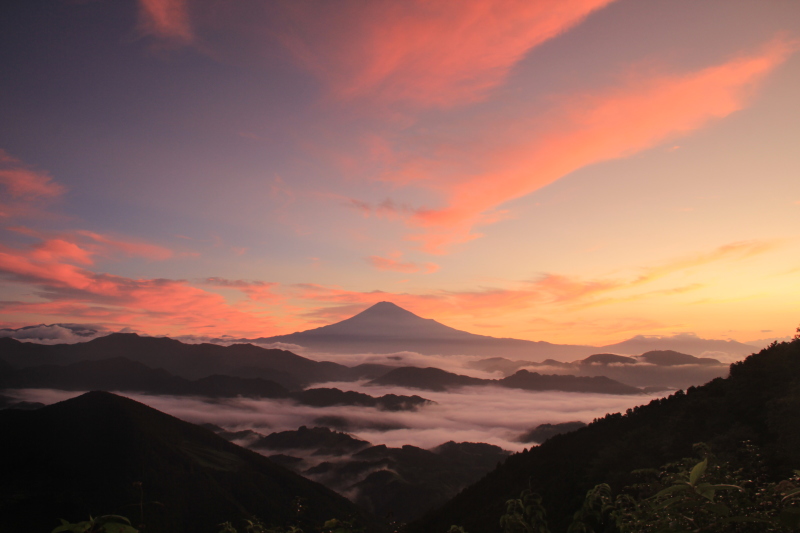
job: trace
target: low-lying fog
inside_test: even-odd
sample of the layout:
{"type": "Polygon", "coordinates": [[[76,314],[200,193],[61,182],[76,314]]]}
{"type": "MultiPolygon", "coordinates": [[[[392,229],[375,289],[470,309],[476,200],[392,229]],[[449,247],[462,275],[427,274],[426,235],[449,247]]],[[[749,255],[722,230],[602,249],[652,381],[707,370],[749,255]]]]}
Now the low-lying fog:
{"type": "MultiPolygon", "coordinates": [[[[328,383],[315,385],[364,392],[374,396],[386,394],[417,394],[437,403],[412,412],[391,412],[362,407],[340,406],[321,408],[298,405],[286,400],[251,399],[241,398],[213,400],[195,397],[177,397],[127,393],[118,393],[192,423],[212,423],[231,430],[251,429],[263,434],[279,431],[296,429],[300,426],[324,426],[346,431],[370,443],[397,447],[408,444],[428,449],[448,441],[465,442],[483,442],[498,445],[507,450],[518,451],[531,445],[515,441],[522,433],[540,424],[573,421],[589,422],[608,413],[621,412],[667,394],[633,395],[590,394],[552,391],[536,392],[495,387],[468,387],[448,392],[419,391],[396,387],[366,386],[362,383],[328,383]]],[[[82,392],[42,389],[24,389],[4,393],[22,400],[50,404],[77,396],[82,392]]]]}

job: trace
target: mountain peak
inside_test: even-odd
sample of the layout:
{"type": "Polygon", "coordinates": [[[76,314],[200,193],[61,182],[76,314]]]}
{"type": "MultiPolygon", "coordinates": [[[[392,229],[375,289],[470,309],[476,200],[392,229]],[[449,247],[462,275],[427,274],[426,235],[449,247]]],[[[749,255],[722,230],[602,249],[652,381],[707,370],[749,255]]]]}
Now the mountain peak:
{"type": "Polygon", "coordinates": [[[301,333],[302,335],[321,336],[333,335],[338,336],[355,336],[361,338],[438,338],[442,339],[463,338],[471,338],[476,336],[466,332],[459,331],[439,323],[432,319],[423,318],[389,301],[382,301],[345,320],[301,333]]]}
{"type": "Polygon", "coordinates": [[[413,318],[423,320],[421,317],[389,301],[381,301],[371,306],[360,313],[359,313],[350,318],[354,319],[358,317],[370,317],[379,316],[394,319],[408,319],[413,318]]]}

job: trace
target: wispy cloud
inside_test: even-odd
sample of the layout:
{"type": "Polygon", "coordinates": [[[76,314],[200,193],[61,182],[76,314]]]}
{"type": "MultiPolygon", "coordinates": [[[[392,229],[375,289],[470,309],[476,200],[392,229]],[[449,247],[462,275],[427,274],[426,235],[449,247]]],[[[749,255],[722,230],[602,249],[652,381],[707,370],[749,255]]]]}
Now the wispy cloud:
{"type": "Polygon", "coordinates": [[[35,216],[36,207],[40,202],[56,198],[64,194],[65,188],[54,181],[48,173],[33,169],[0,148],[0,189],[4,194],[0,195],[0,219],[5,218],[9,219],[18,216],[35,216]]]}
{"type": "Polygon", "coordinates": [[[477,150],[473,139],[452,140],[445,149],[436,151],[435,158],[417,156],[406,161],[396,171],[382,175],[381,179],[408,185],[410,175],[415,175],[414,184],[441,193],[445,199],[445,207],[412,210],[404,215],[407,225],[423,230],[408,237],[420,243],[423,250],[432,253],[445,253],[451,245],[477,238],[474,227],[492,223],[506,216],[500,207],[510,200],[526,195],[579,169],[598,162],[625,157],[694,131],[745,107],[761,81],[797,49],[799,43],[779,38],[767,44],[756,53],[735,58],[727,62],[686,74],[629,76],[623,86],[597,94],[577,94],[559,99],[559,104],[545,117],[530,117],[524,108],[517,110],[518,119],[502,118],[503,124],[494,116],[475,120],[470,129],[493,133],[477,150]]]}
{"type": "Polygon", "coordinates": [[[432,263],[419,263],[407,261],[401,261],[402,252],[394,252],[387,257],[375,256],[371,256],[366,259],[372,266],[378,270],[387,271],[392,271],[406,273],[422,273],[427,274],[435,272],[439,269],[439,265],[432,263]]]}
{"type": "Polygon", "coordinates": [[[357,0],[324,3],[297,0],[282,3],[286,23],[278,30],[279,38],[299,61],[326,82],[336,97],[346,100],[367,98],[383,102],[403,102],[415,105],[448,107],[483,99],[489,90],[504,82],[510,70],[530,49],[578,24],[591,12],[608,4],[614,0],[548,0],[533,2],[522,0],[504,0],[493,2],[470,0],[459,2],[457,10],[451,4],[413,0],[383,0],[364,3],[357,0]]]}
{"type": "Polygon", "coordinates": [[[188,43],[194,40],[194,36],[189,17],[187,0],[139,0],[140,12],[140,19],[143,30],[158,37],[182,43],[188,43]]]}
{"type": "Polygon", "coordinates": [[[212,277],[204,280],[202,283],[207,286],[228,289],[233,289],[243,292],[250,300],[261,302],[275,303],[285,300],[282,296],[274,292],[274,289],[278,287],[279,283],[258,281],[234,280],[230,280],[218,277],[212,277]]]}

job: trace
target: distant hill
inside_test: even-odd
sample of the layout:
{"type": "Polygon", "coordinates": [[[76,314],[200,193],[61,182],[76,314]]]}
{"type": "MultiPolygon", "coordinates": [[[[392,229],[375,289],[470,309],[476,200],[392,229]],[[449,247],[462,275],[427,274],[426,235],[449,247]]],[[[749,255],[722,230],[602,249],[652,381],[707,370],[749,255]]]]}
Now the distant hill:
{"type": "Polygon", "coordinates": [[[586,423],[579,421],[568,422],[553,424],[547,423],[541,424],[520,436],[519,441],[525,443],[531,443],[540,444],[553,437],[560,434],[569,432],[586,427],[586,423]]]}
{"type": "Polygon", "coordinates": [[[625,341],[610,345],[602,346],[601,350],[614,353],[630,355],[641,354],[648,351],[667,350],[698,356],[711,352],[718,352],[736,357],[744,357],[757,351],[760,347],[731,340],[704,339],[691,334],[680,334],[672,336],[652,336],[638,335],[625,341]]]}
{"type": "Polygon", "coordinates": [[[433,402],[418,396],[385,395],[377,398],[366,394],[334,388],[315,388],[291,392],[277,383],[260,378],[247,378],[219,375],[208,376],[197,380],[189,380],[171,374],[163,369],[153,369],[143,364],[120,357],[107,359],[81,361],[65,365],[45,365],[15,369],[8,364],[4,365],[0,374],[0,389],[45,388],[76,391],[97,390],[136,392],[151,394],[184,396],[188,395],[212,398],[231,398],[239,396],[253,398],[287,398],[301,404],[318,407],[345,405],[369,407],[392,411],[413,410],[433,402]]]}
{"type": "Polygon", "coordinates": [[[659,350],[631,356],[608,353],[597,353],[583,359],[568,363],[553,361],[534,362],[494,357],[471,362],[470,367],[490,372],[500,372],[507,376],[522,369],[538,370],[544,373],[570,374],[580,376],[606,377],[632,386],[656,390],[678,389],[705,383],[715,378],[727,376],[729,366],[714,358],[698,357],[669,350],[659,350]]]}
{"type": "Polygon", "coordinates": [[[334,324],[286,335],[240,340],[259,343],[289,343],[328,353],[377,353],[381,354],[408,351],[431,355],[453,355],[458,354],[491,356],[500,354],[537,359],[550,357],[571,359],[591,354],[595,348],[577,345],[559,345],[546,342],[494,337],[473,334],[446,326],[432,319],[422,318],[390,302],[381,302],[352,317],[334,324]]]}
{"type": "Polygon", "coordinates": [[[402,367],[393,370],[367,383],[367,385],[392,385],[437,391],[466,386],[479,386],[494,385],[503,387],[536,391],[550,390],[576,392],[587,392],[614,394],[638,394],[643,390],[600,376],[595,377],[567,375],[547,375],[521,370],[510,376],[499,380],[483,379],[460,375],[435,368],[402,367]]]}
{"type": "Polygon", "coordinates": [[[285,350],[267,349],[249,344],[237,344],[229,346],[210,344],[185,344],[169,338],[145,337],[130,333],[117,333],[82,343],[49,345],[21,342],[11,338],[0,338],[0,358],[18,368],[42,365],[64,365],[81,361],[94,361],[122,357],[156,369],[160,368],[181,377],[194,380],[214,375],[224,375],[247,378],[260,378],[273,381],[289,389],[298,389],[312,383],[331,381],[349,381],[361,378],[375,377],[391,368],[378,365],[364,365],[353,368],[331,362],[310,360],[285,350]]]}
{"type": "Polygon", "coordinates": [[[396,520],[406,521],[418,518],[433,507],[442,504],[462,489],[496,467],[510,453],[497,446],[483,443],[462,443],[448,442],[429,450],[407,445],[399,449],[382,445],[376,446],[347,434],[321,427],[309,428],[304,426],[295,431],[284,431],[271,434],[255,442],[252,446],[265,454],[270,450],[281,453],[269,457],[341,493],[347,494],[360,506],[377,516],[392,515],[396,520]],[[325,461],[318,462],[321,455],[325,461]]]}
{"type": "Polygon", "coordinates": [[[0,451],[3,460],[0,469],[0,531],[51,531],[62,518],[74,521],[116,512],[131,517],[135,524],[143,521],[151,533],[217,533],[221,522],[256,516],[270,524],[291,524],[297,520],[293,502],[299,497],[305,500],[306,514],[299,517],[302,527],[310,529],[333,517],[359,516],[359,510],[345,498],[274,463],[258,454],[235,445],[200,427],[185,422],[129,399],[103,392],[91,392],[78,397],[33,411],[0,410],[0,425],[3,429],[0,451]],[[144,511],[143,519],[139,511],[140,493],[135,483],[141,483],[144,511]]]}
{"type": "Polygon", "coordinates": [[[746,443],[756,446],[763,462],[760,475],[784,480],[800,462],[800,339],[768,348],[742,362],[731,365],[729,377],[716,379],[706,384],[630,410],[625,414],[610,414],[574,432],[553,436],[541,445],[512,456],[499,467],[439,509],[409,527],[410,532],[446,531],[452,524],[462,525],[468,531],[494,531],[508,499],[518,498],[521,491],[529,486],[542,496],[552,532],[565,532],[574,512],[580,508],[587,491],[599,483],[609,483],[615,491],[634,482],[632,470],[654,468],[681,458],[693,456],[693,444],[704,441],[721,460],[731,461],[735,469],[746,443]]]}

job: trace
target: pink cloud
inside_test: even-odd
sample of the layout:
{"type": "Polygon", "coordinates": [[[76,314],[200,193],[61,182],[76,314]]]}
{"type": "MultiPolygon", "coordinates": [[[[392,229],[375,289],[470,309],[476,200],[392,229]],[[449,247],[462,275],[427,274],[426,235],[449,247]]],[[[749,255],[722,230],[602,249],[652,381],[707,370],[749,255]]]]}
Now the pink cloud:
{"type": "MultiPolygon", "coordinates": [[[[423,250],[432,253],[444,253],[450,245],[471,240],[479,236],[472,231],[477,226],[491,223],[507,215],[498,209],[505,202],[526,195],[583,167],[606,160],[626,157],[707,125],[745,107],[752,97],[759,83],[798,48],[798,43],[777,38],[755,54],[736,58],[725,63],[687,74],[640,77],[632,76],[624,87],[598,95],[576,95],[562,99],[560,107],[546,120],[538,116],[534,122],[551,124],[546,131],[532,134],[532,127],[524,117],[515,123],[496,124],[490,119],[481,125],[481,131],[493,132],[494,148],[477,149],[467,142],[440,152],[450,159],[431,161],[411,160],[405,166],[426,169],[423,180],[416,180],[417,184],[442,193],[446,199],[445,207],[413,211],[404,218],[410,226],[422,228],[424,232],[408,236],[409,240],[420,242],[423,250]]],[[[401,185],[408,184],[408,172],[401,167],[395,174],[383,176],[401,185]]]]}
{"type": "Polygon", "coordinates": [[[170,258],[174,255],[172,250],[163,247],[140,241],[124,240],[117,239],[104,235],[88,231],[76,231],[78,235],[85,236],[98,243],[102,244],[105,248],[115,251],[120,251],[129,256],[136,256],[145,257],[154,260],[165,260],[170,258]]]}
{"type": "Polygon", "coordinates": [[[187,43],[192,41],[194,37],[189,18],[187,0],[139,0],[141,23],[144,30],[159,37],[187,43]]]}
{"type": "Polygon", "coordinates": [[[43,302],[3,302],[0,311],[3,315],[43,315],[65,319],[90,318],[122,325],[133,325],[140,329],[153,333],[169,333],[194,332],[200,329],[209,332],[262,334],[274,328],[272,321],[258,313],[243,311],[228,303],[223,296],[194,287],[184,280],[154,279],[134,279],[111,274],[94,272],[83,267],[91,264],[91,253],[74,243],[58,239],[50,239],[28,249],[17,249],[0,245],[0,275],[13,283],[22,284],[33,287],[43,302]]]}
{"type": "Polygon", "coordinates": [[[452,4],[419,0],[385,0],[369,2],[354,0],[325,3],[295,0],[282,4],[285,21],[277,31],[279,38],[298,60],[327,83],[336,97],[347,100],[367,97],[383,102],[404,102],[417,105],[445,107],[482,100],[488,91],[504,82],[511,68],[532,48],[580,23],[588,14],[609,4],[612,0],[545,0],[533,2],[525,0],[463,0],[455,10],[452,4]]]}
{"type": "Polygon", "coordinates": [[[32,169],[0,148],[0,192],[5,188],[4,194],[0,195],[0,218],[12,218],[18,216],[35,216],[37,212],[36,205],[43,200],[49,200],[61,196],[65,190],[61,185],[53,181],[49,174],[32,169]],[[4,198],[13,199],[10,203],[4,198]]]}
{"type": "Polygon", "coordinates": [[[279,283],[258,281],[232,280],[218,277],[212,277],[204,280],[202,284],[212,287],[238,290],[245,294],[250,300],[261,302],[277,303],[283,301],[284,297],[273,292],[279,285],[279,283]]]}
{"type": "Polygon", "coordinates": [[[410,273],[424,273],[426,274],[435,272],[439,269],[439,265],[432,263],[427,263],[423,264],[412,262],[406,262],[400,261],[401,253],[394,253],[389,255],[389,257],[371,256],[366,259],[376,270],[410,273]]]}

